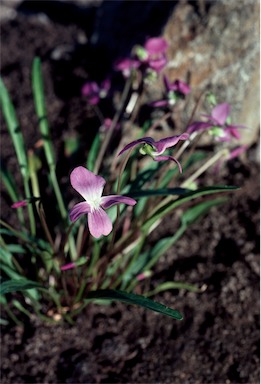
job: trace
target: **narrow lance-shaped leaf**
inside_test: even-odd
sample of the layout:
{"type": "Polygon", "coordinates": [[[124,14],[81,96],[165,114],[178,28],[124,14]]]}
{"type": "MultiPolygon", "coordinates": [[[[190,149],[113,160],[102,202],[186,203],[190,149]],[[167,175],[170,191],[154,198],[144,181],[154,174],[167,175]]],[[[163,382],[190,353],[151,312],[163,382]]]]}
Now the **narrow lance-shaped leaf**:
{"type": "MultiPolygon", "coordinates": [[[[52,184],[57,200],[61,216],[65,220],[67,220],[67,211],[64,204],[59,184],[58,183],[55,170],[56,166],[53,144],[50,136],[50,132],[47,117],[45,104],[44,97],[44,91],[42,74],[41,67],[41,62],[39,57],[36,57],[33,62],[32,75],[32,82],[33,92],[35,104],[36,113],[39,120],[39,125],[43,141],[44,147],[45,155],[50,171],[50,176],[52,184]]],[[[73,242],[71,235],[69,238],[69,244],[71,252],[75,254],[75,246],[73,242]]]]}
{"type": "Polygon", "coordinates": [[[35,282],[26,279],[23,279],[19,280],[8,280],[0,283],[0,295],[1,295],[12,292],[18,291],[29,290],[27,289],[37,288],[41,287],[41,285],[35,282]]]}
{"type": "Polygon", "coordinates": [[[25,148],[24,141],[16,115],[15,110],[8,92],[1,78],[0,79],[0,99],[4,117],[14,146],[21,173],[24,178],[28,177],[28,173],[27,158],[25,148]]]}
{"type": "Polygon", "coordinates": [[[165,196],[172,195],[181,196],[191,191],[189,189],[181,188],[164,188],[160,189],[148,190],[130,191],[128,195],[134,198],[137,198],[151,196],[165,196]]]}
{"type": "Polygon", "coordinates": [[[44,98],[44,91],[42,74],[41,67],[41,62],[39,57],[36,57],[33,62],[32,75],[32,81],[33,93],[35,104],[36,113],[39,120],[39,125],[43,141],[44,146],[45,154],[49,167],[54,167],[55,163],[54,152],[52,142],[50,136],[50,132],[48,123],[45,103],[44,98]]]}
{"type": "Polygon", "coordinates": [[[215,193],[224,192],[228,192],[239,189],[238,187],[234,186],[213,186],[211,187],[207,187],[203,188],[193,191],[191,191],[185,194],[179,198],[173,201],[168,202],[154,211],[149,219],[145,222],[143,226],[143,230],[148,230],[154,222],[163,217],[168,213],[172,211],[175,208],[183,204],[184,203],[201,196],[205,195],[209,195],[215,193]]]}
{"type": "Polygon", "coordinates": [[[91,171],[93,171],[96,159],[98,155],[99,150],[101,142],[99,134],[97,134],[94,139],[88,155],[87,164],[86,163],[87,168],[91,171]]]}
{"type": "Polygon", "coordinates": [[[182,320],[183,318],[179,311],[172,309],[152,300],[147,298],[143,296],[118,290],[113,290],[107,289],[109,290],[104,290],[90,291],[85,299],[89,300],[102,299],[102,300],[117,301],[123,302],[129,304],[139,305],[140,306],[165,315],[173,318],[178,320],[182,320]]]}

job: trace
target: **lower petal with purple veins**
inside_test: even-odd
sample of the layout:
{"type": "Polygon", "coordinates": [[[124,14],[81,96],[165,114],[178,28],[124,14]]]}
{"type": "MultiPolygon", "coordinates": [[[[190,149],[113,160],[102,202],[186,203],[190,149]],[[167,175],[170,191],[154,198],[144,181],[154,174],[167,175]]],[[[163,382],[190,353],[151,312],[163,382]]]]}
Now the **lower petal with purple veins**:
{"type": "Polygon", "coordinates": [[[105,209],[107,209],[117,204],[121,204],[121,203],[133,206],[134,205],[136,204],[136,201],[130,197],[118,195],[110,195],[108,196],[103,196],[101,199],[101,207],[105,209]]]}
{"type": "Polygon", "coordinates": [[[77,204],[70,210],[69,216],[71,221],[74,222],[81,216],[90,212],[91,210],[91,209],[90,205],[86,202],[82,202],[77,204]]]}
{"type": "Polygon", "coordinates": [[[112,224],[111,220],[107,214],[102,208],[98,208],[88,214],[88,224],[90,232],[93,237],[98,238],[103,235],[106,236],[112,231],[112,224]]]}

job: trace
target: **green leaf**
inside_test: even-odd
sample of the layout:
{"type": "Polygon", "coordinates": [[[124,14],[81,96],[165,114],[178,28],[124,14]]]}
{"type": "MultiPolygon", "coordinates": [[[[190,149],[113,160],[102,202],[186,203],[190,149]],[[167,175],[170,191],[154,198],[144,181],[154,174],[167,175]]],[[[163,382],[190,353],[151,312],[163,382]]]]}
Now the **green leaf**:
{"type": "Polygon", "coordinates": [[[159,285],[153,290],[147,293],[146,292],[146,296],[151,296],[164,291],[172,289],[183,289],[194,292],[200,292],[200,289],[194,285],[189,284],[181,282],[176,282],[168,281],[170,282],[165,282],[159,285]]]}
{"type": "MultiPolygon", "coordinates": [[[[32,75],[32,84],[35,106],[37,116],[39,120],[39,126],[43,142],[44,149],[45,155],[49,168],[50,173],[49,174],[52,186],[54,190],[58,204],[62,219],[65,221],[68,221],[68,213],[65,207],[62,195],[59,184],[57,180],[56,171],[56,164],[54,148],[51,138],[46,109],[44,98],[44,90],[42,73],[41,66],[41,61],[39,57],[35,57],[33,62],[32,75]]],[[[73,246],[72,242],[72,238],[70,235],[69,240],[70,251],[73,246]]],[[[75,250],[73,248],[73,253],[75,250]]]]}
{"type": "Polygon", "coordinates": [[[97,134],[94,139],[88,155],[87,164],[86,163],[87,168],[91,171],[93,171],[96,159],[97,159],[98,154],[101,142],[100,136],[101,135],[97,134]]]}
{"type": "MultiPolygon", "coordinates": [[[[25,146],[22,133],[16,117],[15,110],[11,100],[8,92],[2,80],[0,78],[0,101],[2,108],[4,117],[15,149],[16,155],[20,169],[21,174],[23,178],[25,197],[28,198],[30,197],[29,174],[28,164],[25,146]]],[[[27,208],[29,215],[30,225],[32,233],[35,233],[35,223],[32,206],[29,204],[27,208]]],[[[23,219],[20,214],[21,221],[23,219]]]]}
{"type": "Polygon", "coordinates": [[[19,165],[21,173],[24,178],[28,176],[28,169],[27,158],[22,134],[16,115],[15,110],[8,92],[1,78],[0,80],[0,101],[3,112],[4,117],[8,128],[9,133],[12,139],[19,165]]]}
{"type": "MultiPolygon", "coordinates": [[[[144,272],[143,271],[151,269],[165,252],[182,236],[186,229],[186,226],[181,226],[175,233],[173,236],[167,237],[162,239],[157,242],[153,248],[140,254],[135,260],[130,263],[124,274],[122,278],[122,288],[126,289],[128,283],[140,273],[144,272]]],[[[134,285],[134,282],[130,283],[134,285]]],[[[138,282],[135,280],[136,284],[138,282]]]]}
{"type": "Polygon", "coordinates": [[[154,211],[149,219],[143,224],[142,230],[146,231],[158,220],[163,217],[170,212],[175,208],[193,199],[206,195],[223,192],[228,192],[239,189],[239,187],[233,186],[212,186],[190,191],[179,198],[173,201],[172,200],[167,202],[163,205],[159,206],[154,211]]]}
{"type": "Polygon", "coordinates": [[[43,141],[45,154],[48,164],[51,168],[55,166],[55,160],[54,151],[52,143],[50,136],[49,124],[48,123],[46,110],[44,98],[44,91],[42,74],[41,67],[41,62],[39,57],[35,57],[33,62],[32,75],[32,84],[36,113],[39,120],[39,125],[43,141]]]}
{"type": "Polygon", "coordinates": [[[9,195],[12,201],[15,202],[19,200],[19,199],[16,188],[14,179],[8,170],[3,160],[1,159],[0,175],[2,180],[9,195]]]}
{"type": "Polygon", "coordinates": [[[182,320],[183,318],[179,311],[172,309],[152,300],[147,298],[143,296],[118,290],[112,290],[104,290],[90,291],[85,299],[90,300],[94,300],[99,299],[113,301],[118,301],[123,302],[129,304],[137,305],[165,315],[173,318],[178,320],[182,320]]]}
{"type": "Polygon", "coordinates": [[[35,282],[25,279],[22,279],[18,280],[8,280],[0,283],[0,295],[1,295],[12,292],[18,291],[29,290],[27,289],[37,288],[41,287],[41,285],[35,282]]]}
{"type": "MultiPolygon", "coordinates": [[[[184,233],[186,229],[201,217],[207,213],[213,207],[225,203],[227,200],[227,198],[218,198],[213,200],[200,203],[189,209],[182,215],[181,220],[181,225],[179,229],[175,231],[174,235],[161,239],[155,244],[153,248],[140,254],[138,258],[129,264],[128,268],[127,268],[122,277],[122,284],[121,288],[126,289],[128,283],[140,273],[145,270],[150,270],[157,262],[162,255],[167,252],[169,248],[175,244],[184,233]]],[[[134,285],[134,282],[130,283],[134,285]]]]}
{"type": "Polygon", "coordinates": [[[191,225],[192,224],[202,216],[206,214],[212,207],[225,203],[228,199],[224,197],[225,198],[219,198],[212,200],[200,203],[189,209],[182,215],[181,219],[182,225],[187,226],[191,225]]]}
{"type": "Polygon", "coordinates": [[[128,193],[129,197],[136,198],[151,196],[162,196],[175,195],[180,196],[185,194],[191,191],[192,190],[181,188],[161,188],[163,189],[147,190],[142,190],[132,191],[128,193]]]}

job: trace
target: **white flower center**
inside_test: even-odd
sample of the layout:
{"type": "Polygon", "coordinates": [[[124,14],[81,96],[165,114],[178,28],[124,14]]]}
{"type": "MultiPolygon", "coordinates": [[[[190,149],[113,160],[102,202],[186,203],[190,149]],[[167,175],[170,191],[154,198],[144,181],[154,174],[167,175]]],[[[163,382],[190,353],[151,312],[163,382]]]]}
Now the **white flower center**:
{"type": "Polygon", "coordinates": [[[92,213],[95,209],[96,210],[100,207],[101,201],[101,197],[96,197],[98,198],[94,198],[93,200],[88,200],[89,205],[90,205],[92,213]]]}

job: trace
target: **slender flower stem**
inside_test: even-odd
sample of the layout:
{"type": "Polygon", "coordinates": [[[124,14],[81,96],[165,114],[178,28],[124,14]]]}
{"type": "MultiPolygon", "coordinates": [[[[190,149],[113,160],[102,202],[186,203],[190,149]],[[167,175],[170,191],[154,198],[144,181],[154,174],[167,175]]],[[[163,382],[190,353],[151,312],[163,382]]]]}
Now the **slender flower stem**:
{"type": "MultiPolygon", "coordinates": [[[[119,173],[117,188],[117,194],[120,194],[121,184],[122,176],[125,168],[133,150],[133,148],[131,148],[127,154],[122,164],[121,165],[119,173]]],[[[115,239],[117,229],[118,225],[119,218],[120,212],[120,208],[118,204],[117,206],[117,214],[113,229],[112,240],[111,239],[110,249],[112,249],[115,239]]]]}
{"type": "MultiPolygon", "coordinates": [[[[28,204],[27,206],[29,218],[30,224],[31,233],[34,237],[35,236],[36,230],[35,218],[34,217],[33,208],[31,204],[28,204]]],[[[24,180],[24,186],[25,196],[28,200],[31,196],[29,183],[29,179],[26,177],[24,177],[23,182],[24,180]]]]}
{"type": "Polygon", "coordinates": [[[175,156],[176,159],[180,159],[179,158],[185,150],[194,139],[197,135],[197,132],[193,132],[195,133],[191,134],[189,139],[183,142],[183,143],[179,149],[176,155],[175,156]]]}
{"type": "Polygon", "coordinates": [[[222,150],[218,152],[205,163],[193,174],[186,180],[181,184],[181,186],[182,188],[187,187],[194,181],[203,173],[217,161],[224,156],[228,155],[227,154],[227,149],[222,149],[222,150]]]}
{"type": "MultiPolygon", "coordinates": [[[[224,156],[228,155],[227,154],[227,150],[226,149],[222,149],[222,150],[218,152],[212,157],[200,168],[192,175],[179,186],[182,188],[187,187],[189,183],[193,182],[198,177],[203,173],[217,161],[224,156]]],[[[162,207],[166,204],[174,199],[173,196],[168,196],[159,203],[150,213],[150,217],[162,207]]]]}
{"type": "Polygon", "coordinates": [[[122,113],[125,105],[126,101],[132,82],[132,78],[130,77],[126,83],[123,91],[121,100],[119,108],[114,117],[111,126],[108,130],[106,134],[105,138],[99,152],[94,168],[94,173],[98,174],[102,161],[109,144],[114,132],[115,128],[122,113]]]}
{"type": "Polygon", "coordinates": [[[54,253],[55,253],[55,245],[54,243],[48,227],[47,223],[46,223],[44,211],[42,206],[41,202],[39,202],[37,208],[38,208],[38,212],[42,226],[43,228],[48,241],[50,244],[52,248],[54,253]]]}

